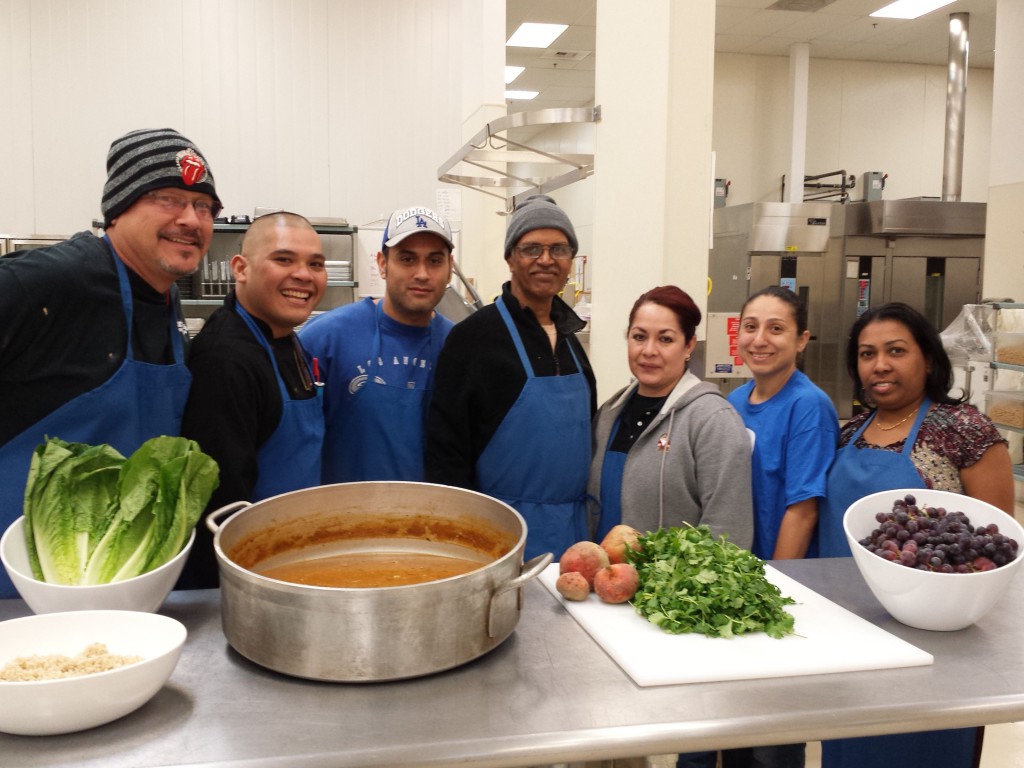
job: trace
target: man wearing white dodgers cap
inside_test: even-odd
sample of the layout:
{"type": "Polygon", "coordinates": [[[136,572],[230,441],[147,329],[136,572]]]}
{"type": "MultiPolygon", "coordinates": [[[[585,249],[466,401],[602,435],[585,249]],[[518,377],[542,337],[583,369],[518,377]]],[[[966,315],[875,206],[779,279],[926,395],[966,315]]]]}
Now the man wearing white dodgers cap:
{"type": "Polygon", "coordinates": [[[423,480],[424,425],[434,377],[434,365],[452,322],[434,311],[443,296],[452,274],[453,237],[447,220],[426,207],[410,207],[391,213],[376,262],[386,286],[384,297],[378,301],[371,298],[335,309],[310,320],[300,334],[304,347],[315,357],[325,386],[324,401],[326,427],[321,478],[326,483],[372,480],[423,480]]]}

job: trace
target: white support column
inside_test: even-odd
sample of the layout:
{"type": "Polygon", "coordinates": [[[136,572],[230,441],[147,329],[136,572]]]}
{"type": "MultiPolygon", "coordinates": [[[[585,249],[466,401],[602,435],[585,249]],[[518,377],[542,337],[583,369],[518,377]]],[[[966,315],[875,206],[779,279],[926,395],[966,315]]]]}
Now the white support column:
{"type": "Polygon", "coordinates": [[[706,310],[712,191],[711,147],[715,9],[714,0],[646,0],[642,3],[624,3],[619,0],[597,0],[596,103],[602,106],[602,120],[596,125],[593,252],[590,261],[592,291],[590,356],[599,384],[599,399],[604,400],[629,380],[625,336],[630,308],[640,294],[658,285],[673,283],[687,291],[702,310],[706,310]]]}
{"type": "MultiPolygon", "coordinates": [[[[489,122],[505,116],[507,112],[504,96],[505,32],[505,2],[481,2],[477,0],[461,0],[464,28],[471,32],[473,43],[465,42],[460,68],[463,121],[461,142],[468,141],[489,122]]],[[[462,220],[458,258],[464,275],[472,280],[485,303],[489,303],[500,291],[502,283],[508,279],[508,267],[503,258],[504,236],[506,227],[505,202],[497,197],[466,189],[462,195],[462,220]]],[[[504,195],[504,189],[495,188],[497,194],[504,195]]]]}
{"type": "Polygon", "coordinates": [[[791,115],[792,126],[791,135],[790,160],[783,197],[784,202],[803,202],[803,181],[806,174],[805,164],[806,154],[809,55],[809,43],[796,43],[790,46],[789,70],[790,78],[791,115]]]}

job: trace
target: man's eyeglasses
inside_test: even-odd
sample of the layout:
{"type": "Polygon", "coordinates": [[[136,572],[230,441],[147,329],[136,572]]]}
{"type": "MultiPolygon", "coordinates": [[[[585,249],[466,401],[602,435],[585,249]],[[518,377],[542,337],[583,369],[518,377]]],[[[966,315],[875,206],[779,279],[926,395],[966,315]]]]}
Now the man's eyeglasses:
{"type": "Polygon", "coordinates": [[[566,243],[560,243],[552,245],[530,244],[515,246],[514,251],[521,257],[529,259],[539,259],[546,250],[553,259],[561,260],[573,258],[573,252],[571,246],[566,243]]]}
{"type": "Polygon", "coordinates": [[[171,195],[153,192],[147,192],[145,196],[167,211],[179,215],[191,204],[197,217],[202,220],[212,220],[221,212],[221,206],[217,201],[195,200],[191,201],[187,199],[171,195]]]}

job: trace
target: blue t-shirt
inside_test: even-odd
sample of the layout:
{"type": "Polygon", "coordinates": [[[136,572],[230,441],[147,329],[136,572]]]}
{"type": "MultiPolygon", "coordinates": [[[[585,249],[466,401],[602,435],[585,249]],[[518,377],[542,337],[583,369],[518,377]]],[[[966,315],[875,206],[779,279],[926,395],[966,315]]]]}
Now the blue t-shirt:
{"type": "MultiPolygon", "coordinates": [[[[417,396],[432,387],[436,355],[454,323],[436,312],[429,326],[410,326],[380,313],[380,354],[371,360],[378,315],[376,304],[371,297],[343,306],[312,318],[298,334],[304,347],[316,360],[324,383],[325,435],[323,458],[323,482],[346,482],[371,478],[349,475],[343,456],[357,443],[361,452],[375,456],[391,456],[394,452],[389,444],[398,441],[415,446],[418,453],[422,453],[423,435],[428,397],[417,396]],[[379,409],[369,417],[366,413],[359,414],[359,427],[354,426],[357,395],[371,376],[376,382],[406,389],[424,405],[415,421],[397,410],[379,409]]],[[[411,479],[393,474],[389,479],[411,479]]]]}
{"type": "MultiPolygon", "coordinates": [[[[757,404],[748,402],[755,383],[750,381],[728,395],[728,399],[738,412],[749,430],[756,434],[752,460],[752,481],[755,522],[753,553],[764,560],[773,556],[782,519],[788,506],[808,499],[825,497],[826,475],[835,455],[839,432],[838,416],[828,396],[797,369],[778,393],[765,402],[757,404]]],[[[813,537],[806,557],[817,557],[817,538],[813,537]]]]}

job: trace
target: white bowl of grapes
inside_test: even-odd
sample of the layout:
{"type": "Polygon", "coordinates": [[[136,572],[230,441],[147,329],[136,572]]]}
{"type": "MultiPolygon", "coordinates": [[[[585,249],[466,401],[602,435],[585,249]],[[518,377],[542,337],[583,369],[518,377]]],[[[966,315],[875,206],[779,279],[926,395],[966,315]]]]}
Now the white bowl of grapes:
{"type": "Polygon", "coordinates": [[[896,620],[914,628],[939,631],[959,630],[974,624],[997,605],[1018,571],[1021,561],[1020,545],[1024,544],[1024,530],[1014,518],[993,505],[961,494],[925,489],[897,489],[868,495],[851,504],[844,516],[844,530],[856,564],[875,597],[896,620]]]}

